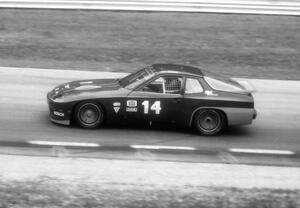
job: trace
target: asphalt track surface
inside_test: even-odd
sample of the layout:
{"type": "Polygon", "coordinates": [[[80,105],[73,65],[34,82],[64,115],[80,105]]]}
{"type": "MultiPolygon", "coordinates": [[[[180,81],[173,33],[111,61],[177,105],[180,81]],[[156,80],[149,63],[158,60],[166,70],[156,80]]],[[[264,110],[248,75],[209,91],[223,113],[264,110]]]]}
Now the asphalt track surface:
{"type": "Polygon", "coordinates": [[[119,73],[58,70],[4,68],[0,68],[0,116],[0,142],[6,141],[21,142],[25,142],[34,140],[51,141],[78,142],[90,142],[108,146],[145,145],[176,146],[188,146],[206,150],[215,149],[228,149],[232,148],[255,149],[288,150],[296,152],[300,152],[300,81],[260,80],[241,80],[246,82],[255,90],[254,94],[258,116],[252,125],[236,127],[231,127],[221,135],[213,137],[199,136],[187,130],[161,127],[162,128],[147,128],[149,127],[138,128],[131,126],[114,127],[110,126],[94,130],[87,130],[76,127],[67,127],[56,125],[50,122],[48,116],[48,108],[46,100],[46,93],[57,85],[68,81],[81,79],[111,77],[119,77],[123,75],[119,73]]]}

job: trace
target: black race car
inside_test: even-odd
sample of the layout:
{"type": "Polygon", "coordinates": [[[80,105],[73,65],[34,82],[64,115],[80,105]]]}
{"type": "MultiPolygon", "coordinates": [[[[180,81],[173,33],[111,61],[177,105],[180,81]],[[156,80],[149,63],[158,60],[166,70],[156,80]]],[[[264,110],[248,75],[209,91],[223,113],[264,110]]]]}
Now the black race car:
{"type": "Polygon", "coordinates": [[[169,64],[154,64],[131,74],[121,79],[102,79],[75,81],[60,85],[47,94],[47,98],[50,112],[50,117],[51,121],[61,124],[68,125],[74,121],[83,128],[95,128],[101,126],[103,123],[128,122],[167,123],[180,126],[193,127],[198,132],[205,135],[214,135],[218,133],[225,127],[229,125],[238,125],[251,124],[252,120],[256,118],[256,111],[254,107],[254,100],[250,92],[237,82],[231,79],[205,71],[201,69],[188,66],[169,64]]]}

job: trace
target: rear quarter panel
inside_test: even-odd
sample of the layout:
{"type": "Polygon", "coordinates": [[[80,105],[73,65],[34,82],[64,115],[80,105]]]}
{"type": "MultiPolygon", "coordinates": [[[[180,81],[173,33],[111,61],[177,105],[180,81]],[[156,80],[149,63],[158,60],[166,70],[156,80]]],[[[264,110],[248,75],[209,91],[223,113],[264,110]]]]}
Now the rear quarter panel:
{"type": "Polygon", "coordinates": [[[247,124],[252,122],[253,113],[254,107],[253,98],[250,96],[241,94],[225,92],[214,91],[212,95],[209,95],[204,92],[196,94],[184,95],[184,102],[183,107],[184,111],[181,122],[182,126],[185,123],[191,127],[193,117],[199,109],[216,109],[220,110],[224,112],[227,118],[228,125],[232,125],[247,124]]]}

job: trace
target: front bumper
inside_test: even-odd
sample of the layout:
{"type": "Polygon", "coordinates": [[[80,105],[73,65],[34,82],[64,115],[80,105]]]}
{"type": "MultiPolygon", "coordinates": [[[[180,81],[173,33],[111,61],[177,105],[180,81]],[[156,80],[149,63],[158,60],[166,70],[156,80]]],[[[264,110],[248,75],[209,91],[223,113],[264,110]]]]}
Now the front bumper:
{"type": "Polygon", "coordinates": [[[50,120],[55,123],[63,125],[70,125],[70,120],[59,120],[55,119],[50,116],[50,120]]]}
{"type": "Polygon", "coordinates": [[[70,125],[71,121],[71,112],[72,106],[70,103],[66,103],[56,102],[55,101],[51,99],[51,95],[49,92],[47,95],[47,101],[49,109],[49,114],[50,120],[55,123],[65,125],[70,125]]]}

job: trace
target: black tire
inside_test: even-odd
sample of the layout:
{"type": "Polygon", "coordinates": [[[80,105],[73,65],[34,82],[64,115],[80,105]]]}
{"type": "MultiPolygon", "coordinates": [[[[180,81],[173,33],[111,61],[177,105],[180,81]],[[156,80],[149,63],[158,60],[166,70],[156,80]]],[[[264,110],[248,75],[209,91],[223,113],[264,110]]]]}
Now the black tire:
{"type": "Polygon", "coordinates": [[[74,114],[76,122],[78,125],[84,128],[88,128],[90,129],[99,127],[103,122],[104,118],[104,112],[100,105],[96,104],[98,103],[90,102],[85,102],[77,105],[75,109],[75,114],[74,114]]]}
{"type": "Polygon", "coordinates": [[[210,136],[215,135],[221,132],[225,126],[226,124],[226,120],[224,115],[222,112],[212,109],[206,109],[202,110],[199,110],[196,114],[193,121],[193,125],[196,131],[201,134],[210,136]]]}

